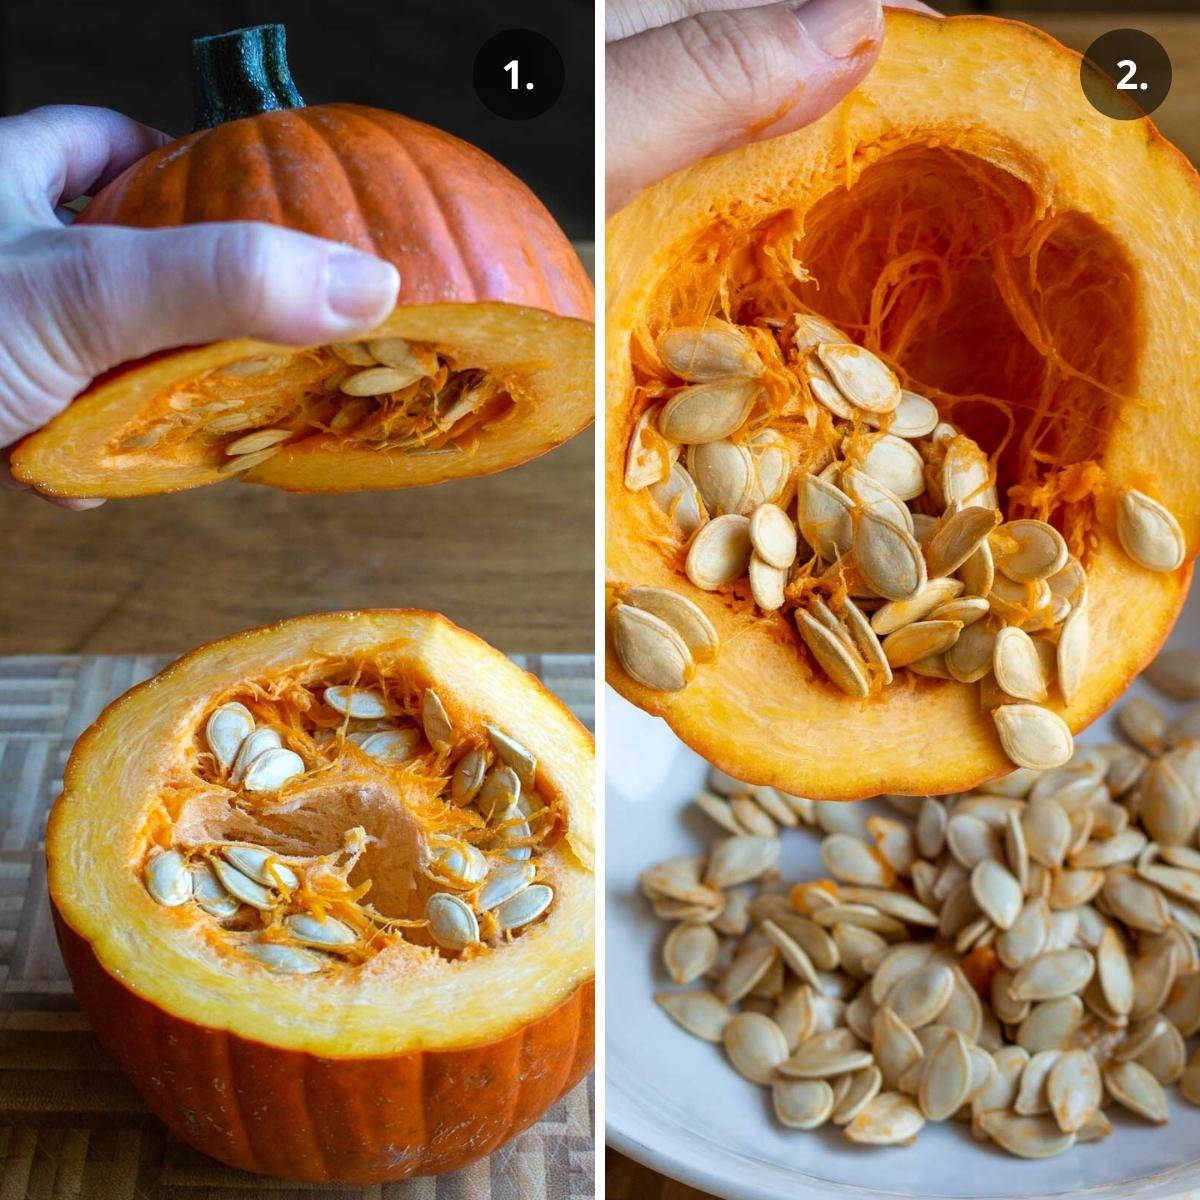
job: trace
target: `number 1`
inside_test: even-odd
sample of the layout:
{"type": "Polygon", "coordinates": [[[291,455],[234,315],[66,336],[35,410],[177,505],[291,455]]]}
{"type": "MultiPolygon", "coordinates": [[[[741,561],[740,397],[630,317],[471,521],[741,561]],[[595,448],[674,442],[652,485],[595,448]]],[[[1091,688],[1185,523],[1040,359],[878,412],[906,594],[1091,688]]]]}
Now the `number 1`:
{"type": "Polygon", "coordinates": [[[511,71],[511,90],[517,90],[519,85],[518,82],[518,60],[514,59],[507,64],[503,68],[506,72],[511,71]]]}

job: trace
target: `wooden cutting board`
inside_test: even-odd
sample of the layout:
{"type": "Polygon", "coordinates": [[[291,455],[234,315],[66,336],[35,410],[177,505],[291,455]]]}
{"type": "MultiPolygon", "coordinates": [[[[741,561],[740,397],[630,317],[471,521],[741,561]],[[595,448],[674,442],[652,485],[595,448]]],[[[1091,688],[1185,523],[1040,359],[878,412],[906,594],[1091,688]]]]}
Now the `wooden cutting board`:
{"type": "MultiPolygon", "coordinates": [[[[0,1200],[241,1200],[261,1196],[277,1200],[342,1197],[346,1200],[591,1200],[594,1194],[594,1110],[591,1078],[554,1106],[540,1123],[491,1156],[458,1173],[391,1184],[346,1188],[296,1184],[231,1169],[189,1148],[159,1123],[94,1037],[80,1012],[54,938],[46,893],[43,832],[49,807],[61,788],[61,774],[74,741],[107,703],[160,668],[166,660],[149,656],[26,656],[0,658],[0,1200]]],[[[593,658],[581,655],[515,656],[592,728],[594,697],[593,658]]]]}

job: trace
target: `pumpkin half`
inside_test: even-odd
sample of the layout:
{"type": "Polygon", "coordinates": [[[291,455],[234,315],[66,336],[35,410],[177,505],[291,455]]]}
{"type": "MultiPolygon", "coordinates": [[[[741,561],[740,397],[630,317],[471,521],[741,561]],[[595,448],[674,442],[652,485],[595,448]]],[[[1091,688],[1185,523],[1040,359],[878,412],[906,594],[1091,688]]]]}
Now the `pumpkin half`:
{"type": "Polygon", "coordinates": [[[562,230],[529,189],[485,152],[440,130],[387,111],[349,104],[304,107],[287,70],[281,26],[264,26],[194,43],[198,131],[148,155],[98,193],[79,222],[155,228],[207,221],[255,220],[287,226],[389,259],[402,275],[397,309],[361,343],[297,348],[238,340],[178,350],[121,367],[101,378],[13,453],[13,474],[46,494],[71,497],[122,497],[175,491],[237,478],[307,493],[408,487],[497,472],[542,454],[583,429],[593,417],[592,286],[562,230]]]}
{"type": "MultiPolygon", "coordinates": [[[[1200,301],[1200,266],[1185,249],[1200,228],[1200,192],[1195,171],[1146,119],[1113,121],[1090,107],[1080,87],[1080,57],[1026,24],[981,17],[936,18],[888,11],[882,55],[863,83],[827,116],[803,130],[695,164],[647,190],[610,221],[607,242],[607,563],[610,628],[607,678],[624,697],[665,720],[686,743],[736,778],[825,799],[965,790],[1013,769],[976,686],[899,670],[891,684],[859,700],[833,686],[803,645],[790,609],[763,612],[744,580],[702,591],[684,573],[689,537],[649,487],[626,487],[627,454],[634,431],[670,470],[669,448],[637,424],[653,403],[680,386],[659,352],[664,331],[717,318],[756,330],[756,349],[776,355],[760,406],[732,440],[754,438],[798,385],[772,334],[801,313],[824,319],[883,359],[903,387],[935,401],[938,414],[983,449],[1005,519],[1034,518],[1055,525],[1086,571],[1091,650],[1070,704],[1052,689],[1047,706],[1077,732],[1111,704],[1164,639],[1184,599],[1200,529],[1200,478],[1194,466],[1200,417],[1200,352],[1183,323],[1200,301]],[[671,591],[698,605],[720,643],[714,659],[696,662],[677,690],[652,689],[632,678],[613,649],[611,613],[637,587],[671,591]],[[1178,518],[1179,554],[1173,570],[1147,571],[1123,551],[1118,535],[1119,499],[1131,488],[1155,498],[1178,518]]],[[[802,420],[783,430],[793,479],[821,468],[809,431],[802,420]]]]}
{"type": "Polygon", "coordinates": [[[588,1071],[593,1061],[592,740],[564,706],[503,655],[439,615],[404,609],[304,616],[198,648],[112,704],[76,744],[46,833],[50,896],[62,950],[84,1013],[155,1112],[192,1146],[239,1168],[310,1181],[372,1182],[455,1169],[491,1151],[528,1125],[588,1071]]]}

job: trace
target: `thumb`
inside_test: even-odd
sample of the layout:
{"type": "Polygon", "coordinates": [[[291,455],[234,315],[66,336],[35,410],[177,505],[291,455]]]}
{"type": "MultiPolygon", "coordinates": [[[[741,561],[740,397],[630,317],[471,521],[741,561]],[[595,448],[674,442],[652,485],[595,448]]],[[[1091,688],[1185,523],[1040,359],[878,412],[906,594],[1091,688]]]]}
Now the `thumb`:
{"type": "Polygon", "coordinates": [[[868,71],[879,51],[883,26],[881,0],[791,0],[759,7],[703,12],[608,45],[606,57],[607,133],[607,196],[610,212],[629,202],[641,188],[700,158],[799,128],[816,120],[845,96],[868,71]]]}
{"type": "Polygon", "coordinates": [[[371,329],[393,311],[400,275],[391,263],[348,247],[275,226],[256,223],[205,223],[181,228],[146,230],[99,226],[77,227],[57,235],[40,285],[53,293],[45,298],[58,313],[64,344],[75,352],[81,371],[92,376],[117,364],[168,347],[243,336],[296,345],[342,340],[371,329]]]}

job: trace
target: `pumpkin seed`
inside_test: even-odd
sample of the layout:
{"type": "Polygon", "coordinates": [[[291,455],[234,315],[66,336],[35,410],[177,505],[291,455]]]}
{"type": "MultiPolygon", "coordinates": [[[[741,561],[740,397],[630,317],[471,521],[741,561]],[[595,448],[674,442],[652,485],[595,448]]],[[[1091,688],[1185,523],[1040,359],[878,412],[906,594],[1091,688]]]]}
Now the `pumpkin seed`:
{"type": "Polygon", "coordinates": [[[205,727],[206,740],[222,771],[227,771],[232,764],[244,740],[254,731],[255,723],[252,715],[244,705],[236,702],[220,705],[210,716],[205,727]]]}
{"type": "Polygon", "coordinates": [[[715,888],[724,889],[756,879],[775,867],[780,853],[780,843],[776,837],[746,836],[727,838],[718,843],[711,854],[704,879],[705,883],[715,888]]]}
{"type": "Polygon", "coordinates": [[[759,385],[752,380],[728,378],[698,383],[680,389],[663,405],[657,416],[658,430],[668,442],[696,445],[726,439],[745,423],[760,393],[759,385]]]}
{"type": "Polygon", "coordinates": [[[702,526],[693,538],[686,559],[685,570],[692,583],[703,590],[714,591],[735,581],[746,573],[752,552],[749,520],[742,515],[728,514],[715,518],[702,526]]]}
{"type": "Polygon", "coordinates": [[[328,965],[329,960],[309,951],[295,946],[269,942],[248,942],[243,944],[243,950],[249,956],[276,973],[287,974],[310,974],[318,972],[328,965]]]}
{"type": "Polygon", "coordinates": [[[974,505],[954,511],[948,511],[923,545],[930,579],[948,576],[965,564],[981,547],[996,526],[999,514],[993,509],[974,505]]]}
{"type": "Polygon", "coordinates": [[[773,1104],[776,1115],[782,1124],[792,1128],[809,1130],[817,1128],[829,1119],[834,1109],[834,1090],[825,1080],[776,1080],[772,1085],[773,1104]]]}
{"type": "Polygon", "coordinates": [[[430,934],[441,947],[454,951],[463,950],[479,942],[479,928],[474,912],[461,898],[450,893],[437,892],[430,895],[425,906],[425,914],[430,934]]]}
{"type": "Polygon", "coordinates": [[[981,1127],[987,1136],[1009,1153],[1023,1158],[1042,1158],[1051,1157],[1070,1149],[1076,1139],[1074,1134],[1061,1131],[1053,1118],[1041,1115],[1021,1116],[997,1110],[983,1113],[979,1119],[981,1127]]]}
{"type": "Polygon", "coordinates": [[[889,413],[896,409],[901,399],[899,384],[895,376],[883,362],[865,348],[848,343],[828,342],[816,346],[816,353],[821,363],[840,392],[858,408],[875,413],[889,413]]]}
{"type": "Polygon", "coordinates": [[[849,695],[864,698],[869,694],[870,688],[861,658],[847,645],[848,635],[845,641],[836,636],[807,612],[797,608],[795,618],[801,637],[823,671],[836,686],[849,695]]]}
{"type": "Polygon", "coordinates": [[[755,507],[751,502],[756,475],[754,460],[747,446],[725,441],[689,446],[686,459],[686,468],[698,489],[707,512],[711,514],[739,514],[755,507]]]}
{"type": "Polygon", "coordinates": [[[789,568],[795,559],[797,551],[797,530],[783,510],[774,504],[763,504],[756,509],[750,519],[749,534],[755,553],[766,563],[781,570],[789,568]]]}
{"type": "Polygon", "coordinates": [[[1158,689],[1174,700],[1189,702],[1200,699],[1200,651],[1178,648],[1170,648],[1160,652],[1144,672],[1145,677],[1158,689]]]}
{"type": "Polygon", "coordinates": [[[849,497],[837,487],[814,475],[807,475],[800,483],[797,493],[797,525],[805,540],[821,558],[832,561],[847,553],[854,544],[853,504],[849,497]]]}
{"type": "Polygon", "coordinates": [[[946,653],[946,666],[951,676],[958,681],[966,683],[979,681],[990,672],[992,668],[997,631],[988,623],[982,621],[962,628],[956,640],[946,653]]]}
{"type": "Polygon", "coordinates": [[[229,783],[235,785],[240,784],[250,764],[269,750],[280,748],[282,744],[282,738],[276,730],[269,728],[257,729],[244,739],[229,771],[229,783]]]}
{"type": "Polygon", "coordinates": [[[1006,694],[1025,700],[1040,701],[1046,698],[1046,683],[1039,656],[1032,639],[1021,629],[1010,626],[1000,630],[996,636],[993,657],[993,667],[997,682],[1006,694]]]}
{"type": "Polygon", "coordinates": [[[161,852],[151,859],[146,868],[146,886],[149,893],[156,902],[166,907],[178,907],[193,897],[193,879],[183,855],[178,849],[170,849],[161,852]]]}
{"type": "Polygon", "coordinates": [[[762,361],[747,335],[739,327],[710,316],[701,325],[681,326],[665,331],[658,339],[658,351],[668,369],[681,378],[696,383],[728,378],[756,378],[762,371],[762,361]]]}
{"type": "Polygon", "coordinates": [[[874,436],[857,461],[860,469],[887,489],[901,501],[908,501],[920,495],[925,489],[923,462],[919,453],[909,442],[889,433],[874,436]]]}
{"type": "Polygon", "coordinates": [[[537,870],[531,862],[524,861],[504,864],[493,871],[481,888],[475,902],[475,908],[480,912],[486,912],[504,903],[518,894],[532,883],[537,870]]]}
{"type": "Polygon", "coordinates": [[[745,1077],[753,1082],[764,1084],[771,1083],[776,1069],[787,1059],[787,1046],[782,1030],[767,1016],[752,1012],[743,1012],[732,1016],[725,1026],[722,1037],[726,1051],[735,1068],[745,1077]]]}
{"type": "Polygon", "coordinates": [[[873,1064],[872,1054],[858,1045],[857,1040],[848,1029],[840,1028],[814,1035],[800,1043],[792,1055],[774,1064],[779,1074],[791,1078],[827,1078],[863,1069],[873,1064]]]}
{"type": "Polygon", "coordinates": [[[950,651],[959,637],[963,627],[958,621],[915,621],[884,637],[882,644],[883,651],[890,665],[898,669],[929,656],[950,651]]]}
{"type": "Polygon", "coordinates": [[[320,919],[305,913],[290,915],[284,918],[283,924],[294,940],[302,944],[318,948],[336,948],[347,947],[358,943],[358,936],[349,926],[330,916],[320,919]]]}
{"type": "Polygon", "coordinates": [[[358,744],[360,750],[367,755],[389,765],[396,765],[407,761],[415,755],[420,747],[421,735],[414,727],[409,729],[385,730],[366,735],[358,744]]]}
{"type": "Polygon", "coordinates": [[[1118,499],[1117,529],[1120,542],[1127,555],[1139,565],[1156,572],[1170,572],[1179,568],[1183,563],[1187,550],[1186,542],[1178,522],[1171,512],[1159,502],[1134,489],[1126,489],[1118,499]]]}
{"type": "Polygon", "coordinates": [[[291,891],[299,887],[299,878],[291,868],[279,860],[277,855],[262,847],[245,844],[226,844],[220,850],[221,856],[239,872],[265,887],[281,888],[291,891]]]}
{"type": "Polygon", "coordinates": [[[228,893],[209,864],[205,862],[198,862],[191,865],[192,888],[197,904],[206,912],[220,920],[227,919],[237,914],[240,906],[238,901],[228,893]]]}
{"type": "Polygon", "coordinates": [[[638,491],[659,483],[667,477],[672,466],[679,455],[679,445],[667,441],[658,431],[657,419],[663,405],[652,405],[641,413],[634,424],[628,443],[624,483],[629,491],[638,491]]]}
{"type": "Polygon", "coordinates": [[[907,1097],[889,1090],[875,1096],[844,1129],[845,1136],[853,1142],[869,1145],[893,1145],[908,1144],[914,1141],[925,1120],[919,1108],[907,1097]]]}
{"type": "Polygon", "coordinates": [[[869,509],[859,514],[854,534],[854,558],[865,582],[873,591],[887,599],[900,601],[914,598],[924,588],[927,579],[925,563],[920,547],[906,529],[891,522],[869,509]]]}
{"type": "Polygon", "coordinates": [[[1107,1063],[1102,1070],[1103,1083],[1108,1094],[1123,1107],[1153,1123],[1164,1124],[1168,1119],[1166,1101],[1161,1086],[1151,1073],[1139,1063],[1132,1061],[1107,1063]]]}
{"type": "Polygon", "coordinates": [[[996,709],[993,715],[1001,743],[1007,756],[1017,765],[1037,769],[1048,769],[1064,764],[1070,759],[1073,748],[1073,739],[1065,722],[1056,714],[1032,704],[1022,703],[1003,705],[996,709]]]}
{"type": "Polygon", "coordinates": [[[918,1102],[922,1113],[927,1120],[946,1120],[967,1100],[971,1079],[971,1060],[966,1039],[955,1029],[924,1057],[918,1093],[918,1102]]]}
{"type": "Polygon", "coordinates": [[[1066,566],[1068,559],[1068,548],[1061,534],[1046,522],[1029,519],[1009,521],[998,527],[990,539],[995,567],[1016,583],[1029,583],[1055,576],[1066,566]]]}
{"type": "Polygon", "coordinates": [[[275,907],[278,897],[272,889],[262,886],[225,861],[213,858],[211,865],[219,881],[226,891],[238,900],[262,911],[270,911],[275,907]]]}
{"type": "Polygon", "coordinates": [[[391,711],[385,698],[378,690],[371,688],[359,688],[348,685],[335,685],[324,688],[324,702],[342,715],[357,719],[371,719],[382,718],[390,715],[391,711]]]}
{"type": "Polygon", "coordinates": [[[692,655],[682,636],[662,618],[640,608],[618,603],[612,610],[611,623],[614,647],[622,667],[631,678],[646,687],[660,691],[678,691],[687,686],[693,671],[692,655]]]}
{"type": "Polygon", "coordinates": [[[655,502],[671,519],[684,537],[690,537],[703,521],[702,503],[699,490],[684,466],[677,462],[672,465],[666,477],[648,486],[655,502]]]}
{"type": "Polygon", "coordinates": [[[658,993],[653,998],[676,1023],[693,1035],[709,1042],[720,1042],[732,1015],[729,1007],[711,992],[690,992],[658,993]]]}

